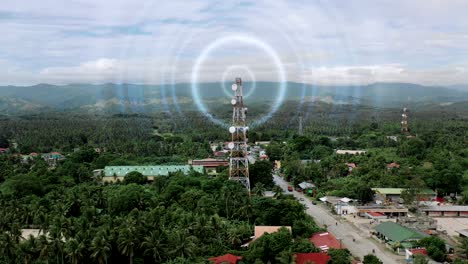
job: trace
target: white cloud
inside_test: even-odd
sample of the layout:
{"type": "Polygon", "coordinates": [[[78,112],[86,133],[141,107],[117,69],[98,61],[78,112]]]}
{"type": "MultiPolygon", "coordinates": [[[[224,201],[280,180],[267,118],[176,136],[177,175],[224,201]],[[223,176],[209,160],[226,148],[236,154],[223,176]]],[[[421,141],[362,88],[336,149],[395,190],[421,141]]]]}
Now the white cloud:
{"type": "MultiPolygon", "coordinates": [[[[231,34],[250,34],[271,45],[277,51],[285,66],[289,80],[326,83],[352,83],[376,81],[404,81],[431,84],[449,84],[467,82],[465,75],[468,62],[468,2],[463,0],[365,1],[317,1],[265,0],[240,2],[236,0],[218,1],[195,0],[179,1],[112,0],[93,1],[89,0],[67,1],[50,0],[40,1],[16,0],[0,4],[0,34],[3,40],[0,56],[3,60],[0,75],[2,84],[49,82],[55,83],[116,81],[123,80],[137,82],[161,82],[171,78],[174,72],[175,81],[188,81],[193,63],[204,48],[217,38],[231,34]]],[[[276,76],[275,67],[262,53],[256,54],[247,49],[226,49],[204,65],[200,80],[217,81],[225,69],[233,64],[247,64],[260,80],[274,80],[276,76]]]]}

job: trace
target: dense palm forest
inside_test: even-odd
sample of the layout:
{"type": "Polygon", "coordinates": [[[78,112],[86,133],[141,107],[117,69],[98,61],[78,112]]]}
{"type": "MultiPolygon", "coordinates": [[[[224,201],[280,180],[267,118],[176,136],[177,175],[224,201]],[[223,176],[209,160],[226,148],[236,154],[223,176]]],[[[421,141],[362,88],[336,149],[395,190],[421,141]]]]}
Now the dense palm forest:
{"type": "Polygon", "coordinates": [[[138,184],[131,182],[112,185],[98,185],[91,179],[89,171],[80,166],[94,167],[100,158],[91,150],[83,150],[73,154],[54,171],[49,170],[43,160],[36,160],[32,164],[22,165],[12,157],[1,156],[2,168],[10,172],[2,186],[0,221],[1,234],[0,241],[0,261],[7,263],[121,263],[138,263],[205,263],[207,258],[231,252],[243,255],[246,260],[253,263],[256,259],[275,262],[278,255],[298,251],[313,252],[317,250],[305,239],[318,229],[313,220],[305,214],[302,203],[279,194],[277,199],[254,196],[250,199],[243,187],[222,177],[212,179],[194,172],[187,176],[175,174],[168,177],[161,177],[151,184],[138,184]],[[253,225],[267,225],[292,226],[292,236],[288,231],[263,237],[247,250],[242,250],[240,246],[249,240],[253,233],[253,225]],[[40,229],[40,237],[21,238],[21,229],[40,229]]]}
{"type": "MultiPolygon", "coordinates": [[[[188,159],[205,158],[213,154],[208,143],[229,141],[227,130],[215,125],[196,112],[188,112],[181,115],[162,112],[152,115],[134,114],[104,115],[51,113],[23,116],[9,116],[0,119],[0,147],[10,147],[10,154],[0,155],[0,263],[205,263],[209,257],[231,253],[243,256],[244,263],[291,263],[292,253],[318,251],[306,238],[319,229],[312,219],[305,214],[303,205],[276,189],[275,199],[262,197],[263,189],[273,187],[269,172],[273,164],[266,162],[253,166],[251,175],[256,194],[250,198],[241,186],[227,180],[226,171],[214,178],[193,172],[188,176],[176,174],[158,178],[152,183],[128,180],[118,184],[102,185],[92,175],[92,171],[108,165],[185,164],[188,159]],[[39,157],[24,163],[18,153],[61,151],[67,158],[52,169],[39,157]],[[241,247],[253,234],[254,225],[279,225],[292,226],[292,234],[285,230],[261,237],[246,248],[241,247]],[[21,229],[40,229],[39,237],[21,237],[21,229]]],[[[295,184],[305,180],[313,181],[318,187],[316,195],[341,195],[366,201],[372,195],[370,187],[396,187],[429,188],[457,203],[467,203],[468,153],[468,122],[456,114],[425,111],[414,114],[411,123],[411,132],[414,137],[408,138],[400,133],[398,109],[375,109],[364,107],[337,106],[332,109],[325,106],[297,115],[298,104],[287,103],[270,121],[252,129],[249,136],[250,143],[261,139],[272,141],[267,150],[271,160],[283,160],[282,173],[295,184]],[[335,154],[335,149],[365,149],[367,154],[354,156],[335,154]],[[299,115],[303,120],[304,134],[298,135],[299,115]],[[400,169],[390,169],[385,166],[392,162],[399,163],[400,169]],[[357,167],[351,173],[345,163],[355,163],[357,167]]],[[[221,118],[228,118],[229,112],[221,112],[221,118]]],[[[302,111],[310,106],[302,105],[302,111]]]]}

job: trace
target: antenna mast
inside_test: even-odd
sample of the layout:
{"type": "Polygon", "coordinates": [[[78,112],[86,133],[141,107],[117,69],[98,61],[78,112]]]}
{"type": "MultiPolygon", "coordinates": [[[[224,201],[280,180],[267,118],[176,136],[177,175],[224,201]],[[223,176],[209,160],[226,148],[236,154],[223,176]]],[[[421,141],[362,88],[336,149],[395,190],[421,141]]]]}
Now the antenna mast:
{"type": "Polygon", "coordinates": [[[248,127],[246,127],[246,114],[247,108],[245,108],[243,103],[242,84],[241,78],[236,78],[235,82],[232,86],[232,90],[234,91],[234,97],[231,101],[233,108],[232,125],[229,129],[233,140],[227,145],[231,150],[230,154],[229,171],[229,180],[238,181],[246,187],[250,196],[249,164],[247,151],[248,143],[247,135],[248,127]]]}
{"type": "Polygon", "coordinates": [[[402,114],[401,129],[402,133],[409,135],[410,131],[409,132],[408,114],[409,112],[408,108],[404,107],[403,110],[402,114]]]}
{"type": "Polygon", "coordinates": [[[298,134],[301,136],[303,136],[304,132],[303,134],[303,121],[302,112],[299,117],[299,127],[298,134]]]}

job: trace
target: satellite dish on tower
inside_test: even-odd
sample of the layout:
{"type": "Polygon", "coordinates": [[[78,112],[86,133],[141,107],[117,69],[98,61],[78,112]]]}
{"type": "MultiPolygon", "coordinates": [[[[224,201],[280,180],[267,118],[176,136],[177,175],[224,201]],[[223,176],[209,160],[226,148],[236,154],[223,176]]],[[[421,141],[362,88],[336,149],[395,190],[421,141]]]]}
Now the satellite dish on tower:
{"type": "Polygon", "coordinates": [[[234,133],[236,130],[237,129],[233,126],[232,125],[229,129],[230,134],[231,133],[234,133]]]}
{"type": "Polygon", "coordinates": [[[238,85],[236,84],[232,84],[232,90],[235,91],[238,89],[238,85]]]}
{"type": "Polygon", "coordinates": [[[236,99],[232,99],[231,102],[232,105],[235,105],[237,103],[236,99]]]}
{"type": "Polygon", "coordinates": [[[234,143],[233,142],[229,142],[228,144],[228,148],[231,149],[235,148],[234,147],[234,143]]]}

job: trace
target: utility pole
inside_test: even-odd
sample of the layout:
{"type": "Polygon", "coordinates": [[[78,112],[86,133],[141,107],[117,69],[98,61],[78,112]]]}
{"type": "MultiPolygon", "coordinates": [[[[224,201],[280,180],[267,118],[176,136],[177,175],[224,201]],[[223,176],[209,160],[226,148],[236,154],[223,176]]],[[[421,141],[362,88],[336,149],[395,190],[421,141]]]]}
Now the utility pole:
{"type": "Polygon", "coordinates": [[[302,114],[300,114],[299,119],[299,130],[298,132],[299,136],[303,136],[304,132],[303,134],[303,119],[302,114]]]}
{"type": "Polygon", "coordinates": [[[235,82],[232,86],[232,90],[234,91],[234,96],[231,102],[233,106],[232,125],[229,129],[232,141],[228,145],[230,150],[229,173],[229,180],[238,181],[246,187],[250,196],[249,165],[247,147],[248,138],[247,137],[248,127],[246,127],[246,116],[247,108],[244,107],[243,100],[242,82],[241,78],[236,78],[235,82]]]}

